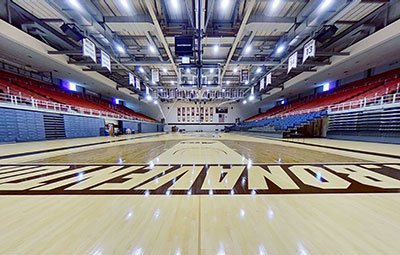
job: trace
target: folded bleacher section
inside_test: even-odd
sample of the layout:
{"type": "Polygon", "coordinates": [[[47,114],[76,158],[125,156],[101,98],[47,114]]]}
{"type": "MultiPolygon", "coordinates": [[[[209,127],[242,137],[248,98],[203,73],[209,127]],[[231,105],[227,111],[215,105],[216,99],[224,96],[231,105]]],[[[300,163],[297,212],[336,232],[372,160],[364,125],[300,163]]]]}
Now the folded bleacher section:
{"type": "Polygon", "coordinates": [[[381,107],[376,107],[366,108],[362,110],[359,110],[336,112],[331,113],[329,117],[329,122],[327,136],[329,138],[352,140],[395,143],[400,143],[400,104],[398,105],[388,105],[381,107]]]}

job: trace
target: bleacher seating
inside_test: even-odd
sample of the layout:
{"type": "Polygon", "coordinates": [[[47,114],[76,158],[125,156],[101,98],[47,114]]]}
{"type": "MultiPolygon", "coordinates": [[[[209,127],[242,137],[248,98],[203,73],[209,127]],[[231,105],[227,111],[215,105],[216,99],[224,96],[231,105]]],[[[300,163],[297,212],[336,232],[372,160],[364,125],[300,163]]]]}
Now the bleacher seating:
{"type": "Polygon", "coordinates": [[[264,113],[259,114],[245,120],[247,122],[269,118],[274,118],[291,114],[294,114],[306,111],[319,111],[328,109],[329,106],[351,101],[363,100],[364,98],[377,97],[383,96],[389,94],[395,93],[399,91],[400,77],[400,69],[396,69],[391,71],[368,78],[353,82],[336,88],[330,91],[311,96],[306,97],[292,101],[291,101],[284,105],[279,105],[270,109],[264,113]]]}
{"type": "Polygon", "coordinates": [[[0,93],[13,95],[25,98],[32,98],[44,101],[48,101],[71,106],[71,110],[82,113],[90,114],[90,110],[96,110],[102,112],[107,112],[115,114],[137,118],[137,119],[152,122],[156,122],[155,120],[121,105],[114,105],[106,100],[81,93],[67,91],[60,87],[50,84],[3,71],[0,71],[0,93]]]}
{"type": "Polygon", "coordinates": [[[328,113],[325,111],[319,111],[321,112],[316,112],[293,115],[285,117],[279,117],[248,122],[243,122],[236,125],[230,128],[230,130],[237,131],[260,132],[268,131],[269,132],[281,132],[290,131],[291,129],[295,129],[301,126],[313,121],[326,115],[328,113]]]}

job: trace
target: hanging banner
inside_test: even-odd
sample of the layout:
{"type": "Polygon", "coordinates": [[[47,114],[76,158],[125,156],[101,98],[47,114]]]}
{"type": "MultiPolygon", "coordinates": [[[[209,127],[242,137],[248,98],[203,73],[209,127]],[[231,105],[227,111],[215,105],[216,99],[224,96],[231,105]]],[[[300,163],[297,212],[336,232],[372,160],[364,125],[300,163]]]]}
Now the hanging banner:
{"type": "Polygon", "coordinates": [[[260,81],[260,91],[264,89],[265,78],[263,77],[260,81]]]}
{"type": "Polygon", "coordinates": [[[288,74],[291,70],[292,69],[297,67],[297,55],[298,55],[296,51],[295,53],[290,56],[288,62],[288,72],[287,70],[288,74]]]}
{"type": "Polygon", "coordinates": [[[83,52],[83,56],[87,56],[91,58],[95,63],[97,63],[96,54],[96,49],[95,44],[88,39],[84,37],[82,47],[83,52]]]}
{"type": "Polygon", "coordinates": [[[245,69],[241,70],[240,82],[244,83],[245,82],[249,81],[249,73],[248,69],[245,69]]]}
{"type": "Polygon", "coordinates": [[[151,70],[152,76],[152,82],[154,83],[159,82],[159,70],[157,69],[153,69],[151,70]]]}
{"type": "Polygon", "coordinates": [[[137,76],[135,79],[135,83],[136,89],[140,90],[141,89],[140,84],[140,80],[137,76]]]}
{"type": "Polygon", "coordinates": [[[132,73],[128,73],[129,86],[130,85],[131,85],[135,86],[134,82],[135,84],[135,78],[132,73]]]}
{"type": "Polygon", "coordinates": [[[315,57],[315,50],[316,52],[315,44],[315,40],[311,40],[311,41],[306,44],[305,44],[303,52],[303,59],[302,63],[304,63],[307,59],[307,58],[311,57],[315,57]]]}
{"type": "Polygon", "coordinates": [[[272,84],[272,73],[268,73],[266,79],[266,85],[264,86],[269,86],[267,85],[272,84]]]}
{"type": "Polygon", "coordinates": [[[100,51],[101,55],[100,53],[101,61],[101,67],[105,67],[106,68],[111,72],[111,63],[110,56],[102,50],[100,51]]]}

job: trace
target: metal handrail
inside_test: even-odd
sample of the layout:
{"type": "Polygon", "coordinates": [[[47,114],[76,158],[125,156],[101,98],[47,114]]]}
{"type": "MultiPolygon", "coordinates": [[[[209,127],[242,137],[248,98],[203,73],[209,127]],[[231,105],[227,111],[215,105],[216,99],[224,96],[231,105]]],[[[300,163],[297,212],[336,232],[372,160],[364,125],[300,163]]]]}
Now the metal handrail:
{"type": "Polygon", "coordinates": [[[120,114],[88,108],[49,101],[33,98],[35,97],[25,97],[20,95],[16,95],[9,93],[0,93],[0,102],[6,102],[15,105],[22,105],[29,106],[36,109],[44,109],[54,111],[63,112],[76,113],[94,116],[108,117],[120,119],[134,120],[147,121],[140,118],[127,115],[120,114]]]}

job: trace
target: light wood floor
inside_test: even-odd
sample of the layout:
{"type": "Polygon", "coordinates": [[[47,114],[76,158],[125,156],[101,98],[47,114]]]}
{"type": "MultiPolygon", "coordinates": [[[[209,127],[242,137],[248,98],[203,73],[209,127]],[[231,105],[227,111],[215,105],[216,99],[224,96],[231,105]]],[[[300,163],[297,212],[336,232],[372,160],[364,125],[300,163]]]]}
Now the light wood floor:
{"type": "MultiPolygon", "coordinates": [[[[300,144],[277,140],[221,133],[216,137],[205,134],[167,134],[163,135],[145,134],[115,138],[108,137],[0,145],[0,164],[25,163],[115,163],[123,167],[124,163],[167,164],[225,164],[248,165],[254,163],[287,163],[316,165],[331,162],[361,163],[373,170],[377,163],[393,163],[390,176],[378,181],[379,175],[367,178],[359,174],[353,178],[365,180],[365,187],[370,181],[392,188],[390,193],[366,192],[357,194],[341,192],[300,194],[248,195],[240,194],[222,195],[211,192],[205,195],[168,195],[151,195],[95,194],[56,195],[53,191],[68,183],[69,179],[59,179],[50,180],[44,172],[39,172],[42,184],[38,186],[32,178],[33,173],[28,166],[15,170],[7,165],[0,169],[0,192],[14,186],[46,191],[40,195],[26,191],[9,195],[0,193],[0,254],[12,255],[27,254],[105,255],[146,254],[256,254],[260,255],[283,254],[390,254],[400,254],[400,195],[392,190],[400,191],[400,160],[397,156],[400,146],[391,145],[391,150],[385,149],[385,144],[355,143],[353,148],[350,142],[343,143],[337,141],[338,149],[300,144]]],[[[103,187],[112,187],[135,181],[126,177],[106,183],[116,172],[104,171],[97,176],[88,171],[77,175],[75,185],[89,186],[96,182],[103,187]]],[[[219,182],[234,186],[238,168],[226,169],[223,178],[207,171],[208,181],[202,186],[221,187],[219,182]]],[[[347,185],[340,182],[338,178],[345,178],[343,174],[332,176],[323,171],[324,184],[347,185]]],[[[149,189],[160,186],[168,182],[161,178],[143,184],[149,189]]],[[[316,145],[323,144],[335,147],[335,140],[307,141],[316,145]]],[[[192,178],[180,177],[191,183],[201,173],[192,171],[192,178]]],[[[283,176],[275,175],[279,177],[276,182],[288,185],[283,176]]],[[[152,166],[150,171],[143,174],[151,175],[160,170],[152,166]]],[[[176,182],[174,177],[174,188],[186,182],[176,182]]],[[[259,185],[261,180],[253,180],[253,185],[259,185]]],[[[72,168],[64,171],[80,173],[72,168]]],[[[117,171],[129,173],[127,168],[117,171]]],[[[376,174],[388,172],[384,169],[376,174]]]]}

